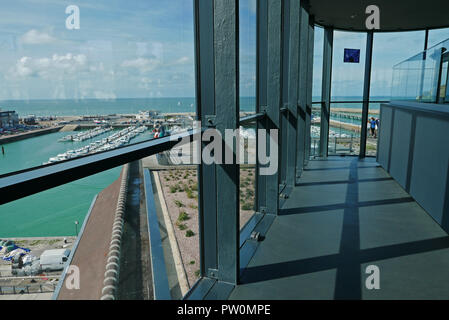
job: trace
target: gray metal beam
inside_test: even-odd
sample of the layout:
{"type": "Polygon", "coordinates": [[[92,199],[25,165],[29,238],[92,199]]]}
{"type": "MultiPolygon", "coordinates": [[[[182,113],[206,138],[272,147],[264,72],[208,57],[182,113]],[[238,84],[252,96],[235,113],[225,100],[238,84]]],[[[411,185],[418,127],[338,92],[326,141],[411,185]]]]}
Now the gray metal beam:
{"type": "Polygon", "coordinates": [[[360,144],[360,150],[359,157],[363,159],[366,155],[367,126],[368,118],[369,107],[370,93],[371,73],[372,61],[373,39],[373,31],[367,32],[366,53],[365,63],[364,84],[363,98],[362,117],[361,129],[360,144]]]}
{"type": "MultiPolygon", "coordinates": [[[[194,0],[195,39],[196,84],[197,110],[197,119],[206,124],[206,115],[215,113],[214,62],[213,1],[194,0]]],[[[217,206],[215,194],[216,194],[216,178],[214,166],[210,166],[198,165],[198,183],[199,189],[198,196],[200,252],[200,271],[202,276],[206,276],[209,269],[217,269],[217,252],[216,248],[217,236],[217,219],[216,214],[217,206]],[[211,196],[205,197],[206,192],[211,196]]],[[[203,149],[204,145],[200,148],[203,149]]]]}
{"type": "Polygon", "coordinates": [[[307,75],[307,85],[306,114],[305,147],[305,165],[307,165],[310,157],[311,139],[311,127],[312,105],[312,96],[313,74],[313,65],[314,43],[314,17],[309,15],[308,40],[308,52],[307,75]]]}
{"type": "Polygon", "coordinates": [[[289,5],[289,9],[286,15],[289,15],[289,39],[288,43],[289,47],[289,59],[286,63],[288,63],[287,86],[286,82],[284,85],[288,90],[288,94],[286,101],[288,119],[284,125],[287,131],[286,143],[287,153],[286,169],[287,173],[286,182],[288,186],[294,186],[296,181],[296,162],[297,152],[296,148],[297,144],[297,124],[298,110],[297,106],[299,81],[299,44],[300,12],[300,1],[290,1],[289,5]]]}
{"type": "Polygon", "coordinates": [[[324,32],[323,62],[322,79],[322,99],[321,112],[320,135],[320,144],[319,153],[320,157],[327,157],[328,151],[329,128],[330,116],[331,83],[332,65],[333,37],[333,28],[325,27],[324,32]]]}
{"type": "MultiPolygon", "coordinates": [[[[266,130],[272,129],[277,130],[279,136],[280,122],[280,112],[282,97],[282,81],[283,77],[282,50],[282,26],[283,0],[268,0],[268,14],[267,37],[268,41],[267,46],[267,104],[266,109],[267,121],[266,130]]],[[[267,213],[278,214],[279,204],[279,169],[275,174],[264,176],[266,185],[265,204],[267,213]]],[[[267,135],[267,150],[270,150],[271,138],[271,134],[268,130],[267,135]]],[[[280,158],[280,149],[279,147],[276,155],[269,154],[271,158],[276,157],[278,162],[280,158]]]]}
{"type": "MultiPolygon", "coordinates": [[[[194,5],[195,16],[196,68],[197,116],[203,124],[207,124],[207,119],[214,119],[212,126],[220,132],[224,138],[225,129],[237,129],[239,125],[239,75],[238,0],[195,0],[194,5]]],[[[234,152],[234,164],[215,164],[207,165],[203,163],[199,166],[199,216],[201,271],[202,276],[214,278],[220,281],[236,284],[238,280],[239,266],[239,166],[236,162],[236,156],[234,152]]],[[[202,144],[201,151],[207,145],[202,144]]]]}
{"type": "Polygon", "coordinates": [[[282,72],[282,100],[280,118],[280,126],[279,145],[281,149],[281,158],[279,163],[280,181],[280,193],[283,189],[287,184],[287,176],[288,154],[289,145],[288,142],[288,126],[289,116],[288,109],[289,85],[288,87],[289,79],[289,58],[290,54],[289,49],[290,37],[289,39],[290,31],[290,17],[289,13],[290,3],[297,2],[297,1],[283,0],[282,17],[282,31],[280,35],[282,43],[282,55],[283,53],[282,63],[283,67],[282,72]]]}
{"type": "MultiPolygon", "coordinates": [[[[257,1],[257,25],[256,64],[256,113],[266,113],[267,99],[267,84],[268,42],[268,0],[257,1]]],[[[258,174],[260,171],[260,165],[258,161],[256,163],[256,195],[255,199],[256,203],[256,211],[263,213],[266,209],[266,177],[258,174]]],[[[266,130],[267,126],[267,118],[265,117],[257,120],[256,129],[266,130]]],[[[260,142],[257,133],[256,136],[256,147],[258,148],[260,142]]]]}
{"type": "Polygon", "coordinates": [[[300,18],[299,41],[299,78],[298,101],[298,110],[297,133],[297,147],[296,178],[299,178],[303,172],[305,156],[306,126],[306,116],[307,92],[308,84],[307,86],[308,54],[308,47],[309,15],[305,8],[301,6],[300,9],[300,18]]]}
{"type": "MultiPolygon", "coordinates": [[[[215,61],[215,86],[216,128],[224,138],[226,129],[239,129],[239,15],[238,0],[214,0],[214,39],[215,61]]],[[[222,281],[237,284],[239,272],[239,190],[240,168],[235,151],[237,145],[234,141],[233,146],[225,146],[225,148],[234,148],[233,164],[216,165],[217,229],[218,269],[217,279],[222,281]]]]}

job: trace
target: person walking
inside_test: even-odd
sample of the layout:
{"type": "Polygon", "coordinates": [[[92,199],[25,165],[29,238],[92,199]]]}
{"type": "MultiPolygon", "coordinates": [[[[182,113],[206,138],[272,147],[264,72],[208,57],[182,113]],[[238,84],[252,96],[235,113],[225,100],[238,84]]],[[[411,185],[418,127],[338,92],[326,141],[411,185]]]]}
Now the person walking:
{"type": "Polygon", "coordinates": [[[369,120],[371,135],[371,137],[376,138],[376,121],[374,117],[370,117],[372,118],[369,120]]]}

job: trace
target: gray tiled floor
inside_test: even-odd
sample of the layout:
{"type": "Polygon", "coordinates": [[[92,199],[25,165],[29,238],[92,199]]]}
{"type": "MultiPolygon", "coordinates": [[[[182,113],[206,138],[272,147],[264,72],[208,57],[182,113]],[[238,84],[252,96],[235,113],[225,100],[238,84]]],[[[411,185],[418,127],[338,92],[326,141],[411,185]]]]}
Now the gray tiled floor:
{"type": "Polygon", "coordinates": [[[299,185],[294,189],[257,250],[242,278],[242,284],[236,287],[229,299],[449,299],[449,237],[419,205],[372,159],[360,160],[356,158],[331,158],[326,161],[311,161],[304,172],[299,185]],[[364,282],[368,276],[365,272],[367,265],[377,265],[380,270],[380,290],[367,290],[364,282]]]}

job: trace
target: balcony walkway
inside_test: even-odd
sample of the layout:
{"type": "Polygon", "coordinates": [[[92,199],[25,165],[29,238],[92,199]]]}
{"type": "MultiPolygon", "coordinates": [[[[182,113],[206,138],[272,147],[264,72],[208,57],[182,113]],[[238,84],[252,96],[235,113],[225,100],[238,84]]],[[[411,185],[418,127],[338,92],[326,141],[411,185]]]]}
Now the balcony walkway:
{"type": "Polygon", "coordinates": [[[298,186],[294,188],[251,260],[241,279],[242,283],[233,290],[229,299],[449,299],[449,236],[373,159],[343,158],[336,157],[325,160],[312,160],[305,170],[298,186]],[[380,270],[380,290],[367,290],[364,284],[369,275],[365,273],[367,265],[377,265],[380,270]]]}

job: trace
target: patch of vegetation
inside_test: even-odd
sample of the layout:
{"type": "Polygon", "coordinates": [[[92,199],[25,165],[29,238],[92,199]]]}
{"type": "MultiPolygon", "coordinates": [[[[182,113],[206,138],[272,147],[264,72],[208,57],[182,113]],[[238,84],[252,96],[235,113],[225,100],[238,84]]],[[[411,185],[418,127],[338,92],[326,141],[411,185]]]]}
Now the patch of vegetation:
{"type": "Polygon", "coordinates": [[[194,195],[191,189],[187,189],[186,192],[186,194],[189,199],[193,199],[194,197],[194,195]]]}
{"type": "Polygon", "coordinates": [[[190,219],[189,214],[183,211],[181,213],[180,211],[177,221],[181,222],[184,221],[185,221],[190,219]]]}
{"type": "Polygon", "coordinates": [[[187,225],[182,223],[178,221],[177,220],[176,225],[177,227],[182,231],[186,229],[187,229],[187,225]]]}
{"type": "Polygon", "coordinates": [[[191,237],[195,235],[195,233],[191,230],[190,229],[186,231],[186,237],[191,237]]]}
{"type": "Polygon", "coordinates": [[[198,186],[196,182],[195,185],[194,183],[191,187],[191,190],[196,191],[198,191],[198,186]]]}
{"type": "Polygon", "coordinates": [[[191,265],[195,264],[195,261],[193,260],[188,263],[191,265]]]}
{"type": "Polygon", "coordinates": [[[174,202],[177,207],[180,208],[185,206],[181,201],[177,200],[174,201],[174,202]]]}
{"type": "Polygon", "coordinates": [[[198,209],[198,206],[194,204],[190,204],[189,207],[189,208],[194,209],[198,209]]]}
{"type": "Polygon", "coordinates": [[[177,187],[175,186],[170,186],[170,193],[176,193],[177,191],[177,187]]]}
{"type": "Polygon", "coordinates": [[[249,211],[247,210],[252,210],[253,206],[251,203],[244,203],[242,206],[242,210],[249,211]]]}
{"type": "Polygon", "coordinates": [[[194,272],[196,273],[194,273],[197,278],[199,278],[200,274],[200,270],[199,269],[194,272]]]}
{"type": "Polygon", "coordinates": [[[41,241],[42,240],[35,240],[29,244],[31,245],[29,246],[34,246],[39,244],[41,241]]]}

